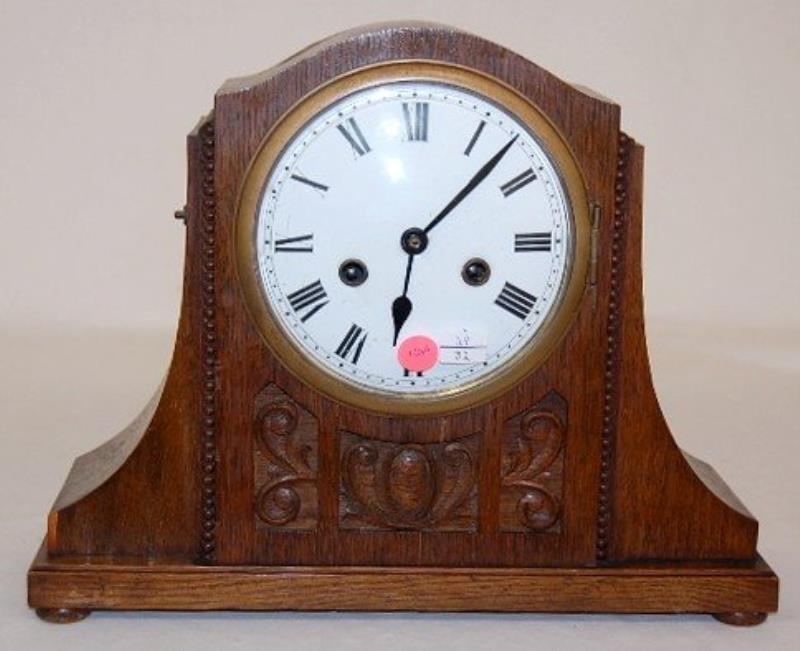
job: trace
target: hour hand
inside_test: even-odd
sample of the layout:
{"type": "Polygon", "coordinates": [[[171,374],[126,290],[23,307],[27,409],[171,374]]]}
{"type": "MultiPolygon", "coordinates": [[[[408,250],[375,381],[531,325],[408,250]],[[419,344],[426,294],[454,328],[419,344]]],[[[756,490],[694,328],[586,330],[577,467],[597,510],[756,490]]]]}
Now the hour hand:
{"type": "Polygon", "coordinates": [[[394,325],[394,330],[393,345],[396,346],[400,331],[412,311],[413,305],[410,299],[404,295],[400,295],[392,302],[392,314],[394,325]]]}
{"type": "Polygon", "coordinates": [[[411,313],[413,306],[412,302],[407,296],[414,257],[414,253],[409,253],[407,261],[407,265],[404,280],[403,293],[394,300],[391,307],[394,329],[393,346],[396,346],[400,331],[411,313]]]}

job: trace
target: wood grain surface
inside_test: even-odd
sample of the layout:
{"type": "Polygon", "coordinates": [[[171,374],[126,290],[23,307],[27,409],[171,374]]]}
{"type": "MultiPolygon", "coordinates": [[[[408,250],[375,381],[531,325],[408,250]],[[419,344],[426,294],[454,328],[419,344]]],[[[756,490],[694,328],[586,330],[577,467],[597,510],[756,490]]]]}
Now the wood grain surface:
{"type": "Polygon", "coordinates": [[[87,564],[81,559],[64,559],[48,563],[42,553],[29,575],[29,601],[38,607],[101,610],[323,610],[549,612],[692,613],[774,612],[777,604],[777,578],[761,559],[742,566],[675,564],[621,566],[613,568],[516,568],[290,567],[208,567],[186,564],[128,562],[87,564]]]}

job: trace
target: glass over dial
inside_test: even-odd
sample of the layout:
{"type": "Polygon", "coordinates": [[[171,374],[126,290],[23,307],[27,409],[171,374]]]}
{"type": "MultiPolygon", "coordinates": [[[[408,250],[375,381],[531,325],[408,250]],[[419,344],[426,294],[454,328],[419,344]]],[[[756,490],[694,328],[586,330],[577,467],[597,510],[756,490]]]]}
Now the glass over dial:
{"type": "Polygon", "coordinates": [[[532,344],[557,307],[570,273],[574,238],[570,202],[556,165],[535,134],[512,113],[471,90],[435,81],[399,81],[361,89],[321,110],[290,139],[267,176],[261,192],[255,230],[258,274],[267,304],[279,326],[301,352],[340,380],[368,389],[397,394],[446,391],[490,377],[532,344]]]}

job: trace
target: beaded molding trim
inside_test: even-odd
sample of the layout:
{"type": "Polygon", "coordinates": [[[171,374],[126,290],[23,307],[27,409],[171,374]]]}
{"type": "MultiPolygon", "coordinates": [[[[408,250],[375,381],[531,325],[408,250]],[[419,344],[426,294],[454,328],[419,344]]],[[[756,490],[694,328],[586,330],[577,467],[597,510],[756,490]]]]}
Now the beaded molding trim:
{"type": "Polygon", "coordinates": [[[202,413],[203,417],[202,474],[202,511],[200,557],[203,562],[214,562],[216,555],[217,497],[216,493],[217,447],[217,361],[215,259],[216,202],[214,178],[214,120],[208,120],[200,130],[200,156],[202,171],[201,184],[202,196],[201,207],[202,267],[201,271],[202,303],[202,360],[203,376],[202,413]]]}
{"type": "Polygon", "coordinates": [[[607,558],[609,540],[608,535],[610,515],[610,483],[614,445],[616,389],[615,378],[618,370],[619,318],[620,253],[622,249],[624,230],[625,205],[627,198],[627,189],[626,178],[630,140],[626,134],[620,132],[615,183],[615,194],[614,217],[612,235],[612,258],[608,318],[606,331],[607,339],[607,348],[605,353],[603,423],[601,442],[601,466],[599,486],[599,499],[596,536],[596,559],[601,562],[607,558]]]}

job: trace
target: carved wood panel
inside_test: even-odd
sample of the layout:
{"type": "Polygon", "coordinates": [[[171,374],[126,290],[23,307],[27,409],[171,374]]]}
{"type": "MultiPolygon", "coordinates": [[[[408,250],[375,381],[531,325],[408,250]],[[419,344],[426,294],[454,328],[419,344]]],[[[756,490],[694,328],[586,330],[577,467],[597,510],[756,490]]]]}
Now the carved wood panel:
{"type": "Polygon", "coordinates": [[[315,530],[318,519],[317,471],[318,459],[318,423],[316,418],[292,400],[275,385],[270,383],[257,397],[255,401],[253,431],[255,439],[253,459],[255,483],[254,509],[257,527],[288,530],[315,530]]]}
{"type": "Polygon", "coordinates": [[[477,531],[477,514],[479,435],[475,434],[448,442],[423,444],[411,443],[400,444],[370,440],[349,432],[340,432],[340,499],[339,522],[342,529],[457,531],[477,531]]]}
{"type": "Polygon", "coordinates": [[[566,401],[555,392],[551,392],[531,408],[506,421],[503,432],[501,469],[502,481],[500,504],[500,526],[502,531],[560,532],[562,503],[566,424],[566,401]]]}

